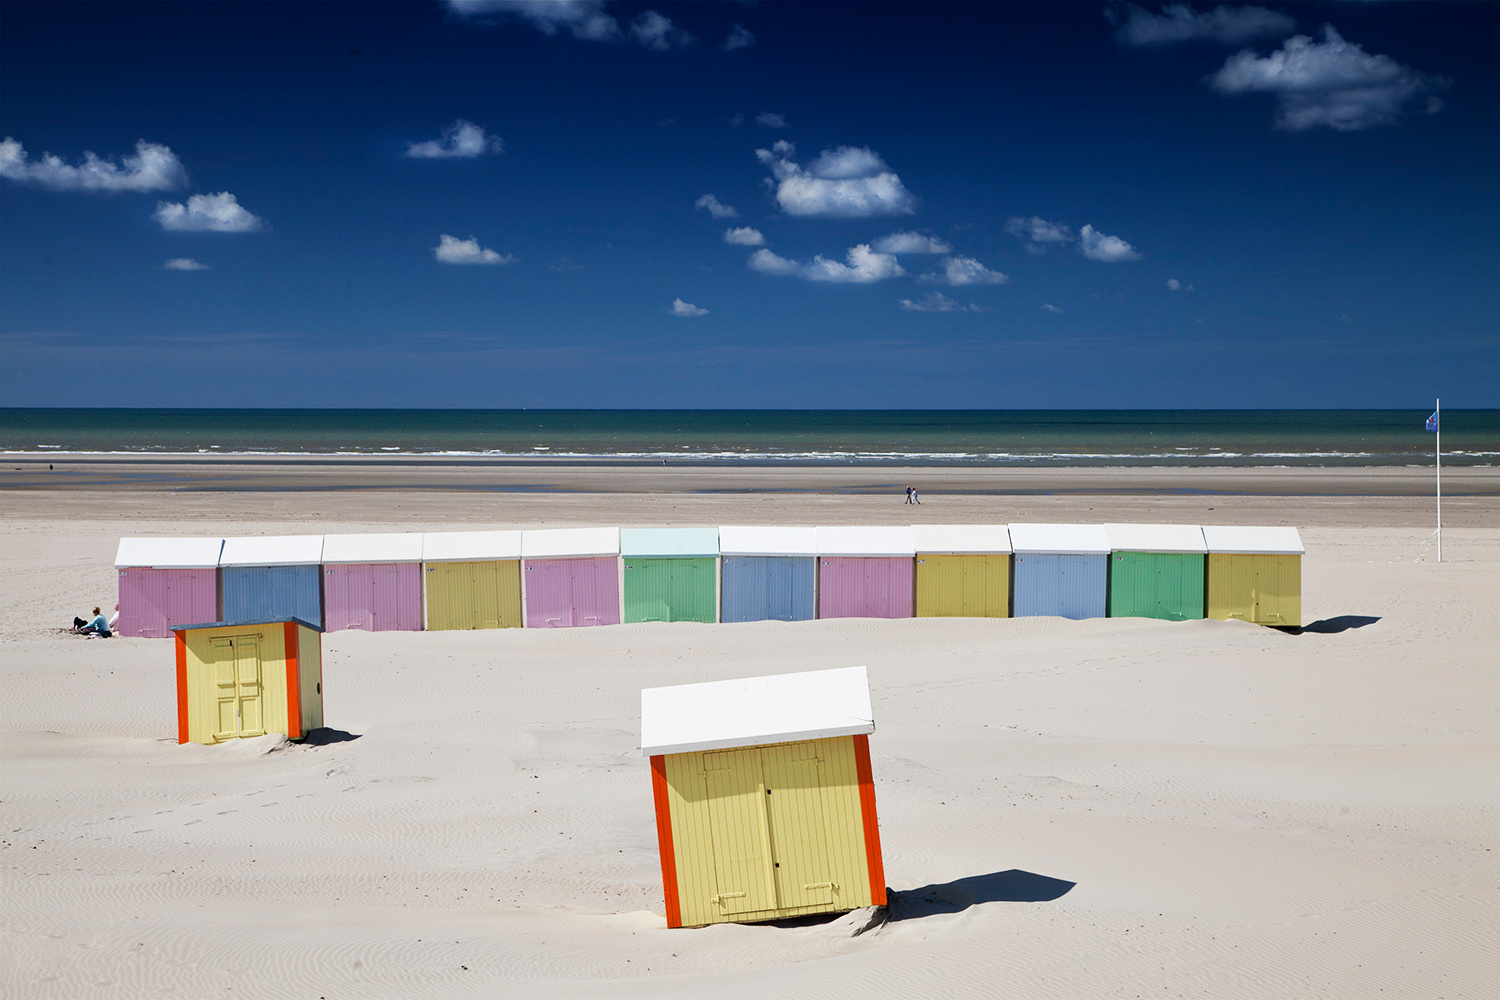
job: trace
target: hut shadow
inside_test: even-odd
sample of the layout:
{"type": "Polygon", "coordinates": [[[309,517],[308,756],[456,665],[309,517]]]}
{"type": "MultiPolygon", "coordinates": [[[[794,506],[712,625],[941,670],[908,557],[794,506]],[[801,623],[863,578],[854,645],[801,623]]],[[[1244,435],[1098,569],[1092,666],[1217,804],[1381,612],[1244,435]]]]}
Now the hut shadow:
{"type": "Polygon", "coordinates": [[[1077,883],[1016,869],[968,877],[899,892],[887,889],[887,906],[876,909],[869,923],[858,931],[855,936],[888,923],[937,915],[961,912],[977,904],[1002,901],[1015,902],[1044,902],[1058,899],[1072,889],[1077,883]]]}
{"type": "Polygon", "coordinates": [[[360,734],[352,734],[348,732],[329,728],[319,728],[308,731],[300,740],[294,741],[302,745],[318,747],[341,743],[349,742],[360,738],[360,734]]]}
{"type": "Polygon", "coordinates": [[[1272,626],[1279,631],[1292,635],[1300,635],[1305,633],[1322,634],[1337,634],[1352,629],[1362,628],[1382,620],[1377,616],[1343,615],[1314,622],[1304,626],[1272,626]]]}

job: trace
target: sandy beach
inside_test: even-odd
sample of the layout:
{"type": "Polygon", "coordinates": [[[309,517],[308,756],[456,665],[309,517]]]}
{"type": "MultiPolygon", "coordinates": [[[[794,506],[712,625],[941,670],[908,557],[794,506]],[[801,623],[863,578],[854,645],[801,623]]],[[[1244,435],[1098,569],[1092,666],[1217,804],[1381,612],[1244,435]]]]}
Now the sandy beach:
{"type": "Polygon", "coordinates": [[[1500,979],[1500,469],[1445,470],[1444,562],[1435,561],[1430,470],[799,469],[321,462],[39,462],[9,461],[0,478],[1,700],[0,993],[8,997],[729,997],[882,995],[964,997],[1489,997],[1500,979]],[[146,639],[89,640],[57,632],[77,614],[115,599],[114,549],[121,535],[235,535],[589,525],[977,523],[1074,520],[1297,525],[1306,545],[1300,634],[1232,622],[1125,619],[866,620],[323,636],[326,737],[300,746],[274,736],[211,747],[176,744],[171,642],[146,639]],[[877,731],[869,737],[891,909],[786,925],[665,928],[648,766],[638,752],[641,687],[861,664],[869,668],[877,731]],[[920,508],[901,503],[906,483],[923,489],[920,508]]]}

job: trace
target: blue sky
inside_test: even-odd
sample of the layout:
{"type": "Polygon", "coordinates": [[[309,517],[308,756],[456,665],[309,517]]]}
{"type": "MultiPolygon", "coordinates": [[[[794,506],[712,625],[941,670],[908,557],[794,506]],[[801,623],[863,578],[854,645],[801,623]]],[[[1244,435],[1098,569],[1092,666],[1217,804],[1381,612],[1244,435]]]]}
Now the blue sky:
{"type": "Polygon", "coordinates": [[[4,405],[550,407],[1269,407],[1500,406],[1500,76],[1496,3],[1156,4],[884,3],[476,3],[0,4],[0,327],[4,405]]]}

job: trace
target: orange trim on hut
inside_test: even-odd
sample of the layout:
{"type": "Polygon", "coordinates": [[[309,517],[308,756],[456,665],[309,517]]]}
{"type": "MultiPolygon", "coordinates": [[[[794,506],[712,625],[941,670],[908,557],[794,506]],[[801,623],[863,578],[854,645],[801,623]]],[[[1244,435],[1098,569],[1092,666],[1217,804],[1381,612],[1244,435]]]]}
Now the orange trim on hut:
{"type": "Polygon", "coordinates": [[[677,928],[682,927],[674,845],[672,835],[669,794],[665,771],[665,755],[653,755],[650,759],[659,848],[663,879],[665,914],[668,927],[677,928]]]}

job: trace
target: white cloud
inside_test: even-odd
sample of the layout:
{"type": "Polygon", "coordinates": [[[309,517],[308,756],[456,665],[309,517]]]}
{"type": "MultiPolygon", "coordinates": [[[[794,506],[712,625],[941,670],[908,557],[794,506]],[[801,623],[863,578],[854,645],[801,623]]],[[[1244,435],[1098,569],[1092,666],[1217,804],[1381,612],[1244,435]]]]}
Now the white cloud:
{"type": "Polygon", "coordinates": [[[1080,246],[1085,257],[1091,260],[1109,263],[1133,261],[1140,259],[1141,255],[1133,246],[1121,238],[1100,233],[1087,223],[1080,231],[1080,246]]]}
{"type": "Polygon", "coordinates": [[[268,228],[265,220],[249,212],[238,203],[236,196],[227,191],[214,194],[189,196],[186,203],[160,202],[153,216],[163,229],[177,231],[252,232],[268,228]]]}
{"type": "Polygon", "coordinates": [[[679,298],[675,298],[670,310],[671,314],[675,316],[687,318],[703,316],[709,313],[708,309],[698,307],[679,298]]]}
{"type": "Polygon", "coordinates": [[[1041,307],[1042,310],[1053,314],[1063,314],[1064,310],[1050,303],[1043,303],[1041,307]]]}
{"type": "Polygon", "coordinates": [[[497,154],[503,152],[503,142],[498,136],[488,135],[483,127],[459,118],[451,125],[443,129],[439,139],[409,144],[405,156],[410,158],[429,159],[474,158],[487,154],[497,154]]]}
{"type": "Polygon", "coordinates": [[[1037,216],[1030,217],[1011,217],[1004,226],[1007,232],[1023,240],[1028,252],[1034,254],[1044,253],[1053,246],[1071,243],[1074,238],[1073,230],[1065,224],[1049,221],[1037,216]]]}
{"type": "Polygon", "coordinates": [[[702,196],[694,203],[696,208],[707,210],[714,219],[723,219],[736,218],[740,215],[737,210],[731,206],[720,202],[714,194],[710,193],[702,196]]]}
{"type": "Polygon", "coordinates": [[[165,262],[164,267],[166,269],[185,271],[197,271],[210,269],[208,266],[190,258],[174,258],[165,262]]]}
{"type": "Polygon", "coordinates": [[[1183,291],[1192,292],[1195,287],[1191,284],[1183,283],[1178,279],[1172,278],[1167,280],[1166,287],[1172,291],[1183,291]]]}
{"type": "MultiPolygon", "coordinates": [[[[1369,55],[1359,45],[1345,41],[1331,25],[1324,25],[1322,43],[1301,34],[1287,40],[1279,51],[1263,58],[1248,50],[1230,57],[1209,82],[1214,89],[1223,94],[1274,93],[1279,102],[1275,125],[1282,130],[1301,131],[1321,126],[1349,132],[1395,122],[1411,101],[1447,85],[1447,80],[1428,77],[1384,55],[1369,55]]],[[[1442,102],[1431,96],[1425,106],[1429,114],[1441,110],[1442,102]]]]}
{"type": "Polygon", "coordinates": [[[942,254],[951,253],[952,249],[947,243],[938,238],[908,231],[893,233],[875,241],[874,248],[882,253],[895,254],[907,253],[914,254],[942,254]]]}
{"type": "Polygon", "coordinates": [[[982,312],[981,308],[973,303],[965,305],[934,290],[919,299],[901,299],[900,304],[902,309],[921,312],[982,312]]]}
{"type": "Polygon", "coordinates": [[[757,150],[756,157],[772,171],[775,195],[783,211],[791,215],[849,218],[909,214],[915,210],[915,199],[878,155],[868,148],[847,146],[826,150],[806,168],[794,162],[795,146],[781,140],[768,149],[757,150]]]}
{"type": "Polygon", "coordinates": [[[721,47],[726,51],[733,51],[751,46],[755,41],[755,35],[740,24],[734,24],[721,47]]]}
{"type": "Polygon", "coordinates": [[[751,269],[767,274],[788,276],[797,274],[801,269],[801,265],[795,261],[780,257],[768,249],[761,249],[751,255],[747,263],[751,269]]]}
{"type": "Polygon", "coordinates": [[[783,114],[766,112],[762,112],[756,115],[756,123],[764,127],[775,128],[779,129],[788,127],[783,114]]]}
{"type": "Polygon", "coordinates": [[[765,242],[763,234],[754,228],[746,226],[728,229],[724,234],[725,242],[733,245],[754,246],[762,246],[765,242]]]}
{"type": "Polygon", "coordinates": [[[809,262],[801,262],[780,257],[770,250],[762,249],[752,254],[747,263],[751,269],[767,274],[800,277],[806,280],[839,283],[873,283],[902,276],[906,273],[894,256],[874,251],[865,243],[848,249],[844,263],[818,254],[809,262]]]}
{"type": "Polygon", "coordinates": [[[675,26],[671,20],[655,10],[646,10],[626,25],[604,11],[604,0],[447,0],[447,8],[452,15],[460,19],[505,21],[517,19],[550,36],[565,32],[580,40],[599,42],[619,42],[629,40],[658,51],[692,45],[696,41],[691,34],[675,26]]]}
{"type": "Polygon", "coordinates": [[[503,265],[515,262],[517,258],[510,254],[501,254],[493,250],[481,247],[476,238],[472,237],[467,240],[462,240],[443,233],[440,237],[440,244],[433,249],[436,260],[443,263],[458,265],[503,265]]]}
{"type": "Polygon", "coordinates": [[[115,191],[138,192],[173,189],[186,183],[186,172],[180,160],[167,146],[140,140],[135,144],[135,154],[124,156],[119,164],[101,158],[87,150],[81,165],[68,164],[60,157],[45,152],[33,162],[19,141],[7,136],[0,144],[0,177],[23,183],[30,183],[60,191],[115,191]]]}
{"type": "Polygon", "coordinates": [[[1210,11],[1198,12],[1188,3],[1173,3],[1163,6],[1161,13],[1153,13],[1136,4],[1126,5],[1123,18],[1114,8],[1106,8],[1106,14],[1119,28],[1116,37],[1123,44],[1135,46],[1159,46],[1192,41],[1206,41],[1229,45],[1241,45],[1261,37],[1283,37],[1296,29],[1295,20],[1287,15],[1261,7],[1249,6],[1240,7],[1220,6],[1210,11]]]}
{"type": "Polygon", "coordinates": [[[1009,275],[989,269],[973,258],[953,256],[944,259],[942,272],[923,274],[922,280],[930,282],[944,283],[953,286],[1004,284],[1009,281],[1009,275]]]}
{"type": "Polygon", "coordinates": [[[697,41],[691,34],[675,26],[671,19],[653,10],[647,10],[631,21],[629,28],[631,37],[641,45],[657,51],[667,51],[671,49],[690,46],[697,41]]]}

